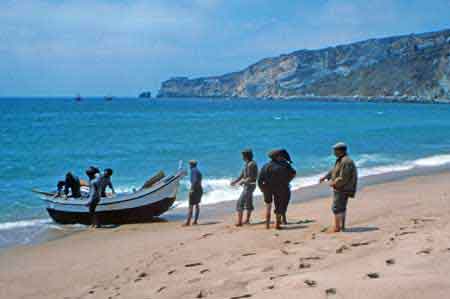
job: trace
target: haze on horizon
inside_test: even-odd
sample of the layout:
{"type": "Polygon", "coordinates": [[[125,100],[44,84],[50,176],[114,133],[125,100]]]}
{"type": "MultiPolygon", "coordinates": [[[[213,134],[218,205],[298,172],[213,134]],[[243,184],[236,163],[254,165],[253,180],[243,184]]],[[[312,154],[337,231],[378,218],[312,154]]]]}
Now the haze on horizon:
{"type": "Polygon", "coordinates": [[[239,70],[263,58],[282,54],[305,48],[319,48],[379,37],[442,30],[450,27],[450,0],[430,0],[426,1],[410,0],[375,0],[370,2],[361,0],[273,1],[269,0],[189,0],[168,1],[160,0],[149,1],[139,0],[32,0],[26,1],[4,0],[0,4],[0,96],[72,96],[78,93],[95,96],[134,96],[145,90],[157,91],[162,81],[174,76],[186,76],[191,77],[216,75],[239,70]]]}

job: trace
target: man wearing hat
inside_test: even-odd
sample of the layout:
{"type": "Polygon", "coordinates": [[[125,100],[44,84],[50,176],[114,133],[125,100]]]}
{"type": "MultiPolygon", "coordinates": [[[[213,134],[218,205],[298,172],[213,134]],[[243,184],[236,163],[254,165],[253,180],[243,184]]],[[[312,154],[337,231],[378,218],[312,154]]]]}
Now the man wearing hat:
{"type": "Polygon", "coordinates": [[[187,218],[185,226],[191,225],[191,221],[193,213],[195,207],[195,212],[193,225],[197,225],[200,211],[199,205],[201,201],[201,198],[203,194],[202,181],[202,175],[200,171],[197,167],[198,161],[192,160],[189,161],[190,169],[190,179],[191,185],[189,195],[189,209],[187,218]]]}
{"type": "Polygon", "coordinates": [[[237,221],[236,226],[242,226],[243,222],[243,211],[246,210],[247,212],[246,216],[245,225],[250,223],[251,214],[254,209],[253,202],[253,194],[256,188],[256,182],[258,174],[258,168],[256,163],[253,159],[253,153],[251,149],[246,149],[242,151],[242,157],[245,164],[240,176],[231,182],[231,186],[239,185],[243,186],[242,192],[237,202],[236,208],[237,214],[237,221]]]}
{"type": "Polygon", "coordinates": [[[334,216],[334,227],[333,232],[345,231],[346,212],[347,208],[348,198],[353,198],[356,193],[358,176],[357,175],[357,170],[356,166],[352,160],[348,155],[347,150],[347,144],[340,142],[333,146],[334,153],[337,159],[334,166],[325,176],[320,179],[320,182],[328,181],[330,186],[333,190],[333,200],[332,209],[334,216]]]}
{"type": "Polygon", "coordinates": [[[275,229],[281,229],[282,219],[286,213],[288,204],[290,199],[290,183],[296,175],[296,171],[291,167],[289,155],[286,150],[281,149],[271,151],[268,155],[271,161],[265,164],[261,170],[258,180],[258,184],[264,195],[264,200],[266,204],[266,228],[270,229],[270,223],[272,202],[274,203],[275,207],[276,222],[275,229]]]}

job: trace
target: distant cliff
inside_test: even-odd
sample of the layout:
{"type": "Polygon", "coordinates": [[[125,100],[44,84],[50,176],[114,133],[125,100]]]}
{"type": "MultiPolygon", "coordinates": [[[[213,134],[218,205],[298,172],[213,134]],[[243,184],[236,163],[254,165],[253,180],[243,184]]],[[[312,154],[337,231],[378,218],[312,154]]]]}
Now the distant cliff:
{"type": "Polygon", "coordinates": [[[285,55],[261,60],[241,71],[218,76],[190,79],[186,77],[177,77],[163,82],[157,97],[215,97],[268,98],[318,97],[387,98],[394,98],[414,100],[450,99],[450,29],[437,32],[375,39],[317,50],[301,50],[285,55]]]}

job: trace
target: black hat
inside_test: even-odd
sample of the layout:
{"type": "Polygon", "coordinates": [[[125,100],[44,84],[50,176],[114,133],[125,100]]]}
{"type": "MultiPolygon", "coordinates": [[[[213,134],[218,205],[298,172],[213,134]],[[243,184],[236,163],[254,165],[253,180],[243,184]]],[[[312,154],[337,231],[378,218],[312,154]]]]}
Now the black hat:
{"type": "Polygon", "coordinates": [[[89,176],[92,176],[90,175],[94,176],[96,174],[100,173],[99,169],[97,167],[91,166],[86,170],[86,174],[89,176]]]}
{"type": "Polygon", "coordinates": [[[290,156],[287,150],[285,149],[280,149],[278,155],[279,155],[286,159],[288,162],[292,163],[291,157],[290,156]]]}
{"type": "Polygon", "coordinates": [[[274,159],[280,155],[280,149],[273,149],[275,150],[271,150],[268,154],[268,156],[270,159],[274,159]]]}

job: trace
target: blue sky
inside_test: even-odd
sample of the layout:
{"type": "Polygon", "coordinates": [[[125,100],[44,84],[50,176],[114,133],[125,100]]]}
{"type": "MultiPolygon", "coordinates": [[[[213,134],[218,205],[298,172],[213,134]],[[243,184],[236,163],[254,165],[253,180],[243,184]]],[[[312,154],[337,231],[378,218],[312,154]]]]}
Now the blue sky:
{"type": "Polygon", "coordinates": [[[431,31],[450,28],[450,0],[429,0],[425,1],[409,0],[297,0],[152,0],[0,0],[0,96],[47,96],[73,95],[79,92],[85,95],[135,95],[144,89],[156,92],[162,81],[171,77],[184,75],[190,77],[220,74],[241,69],[262,58],[281,54],[304,48],[318,48],[376,37],[431,31]]]}

